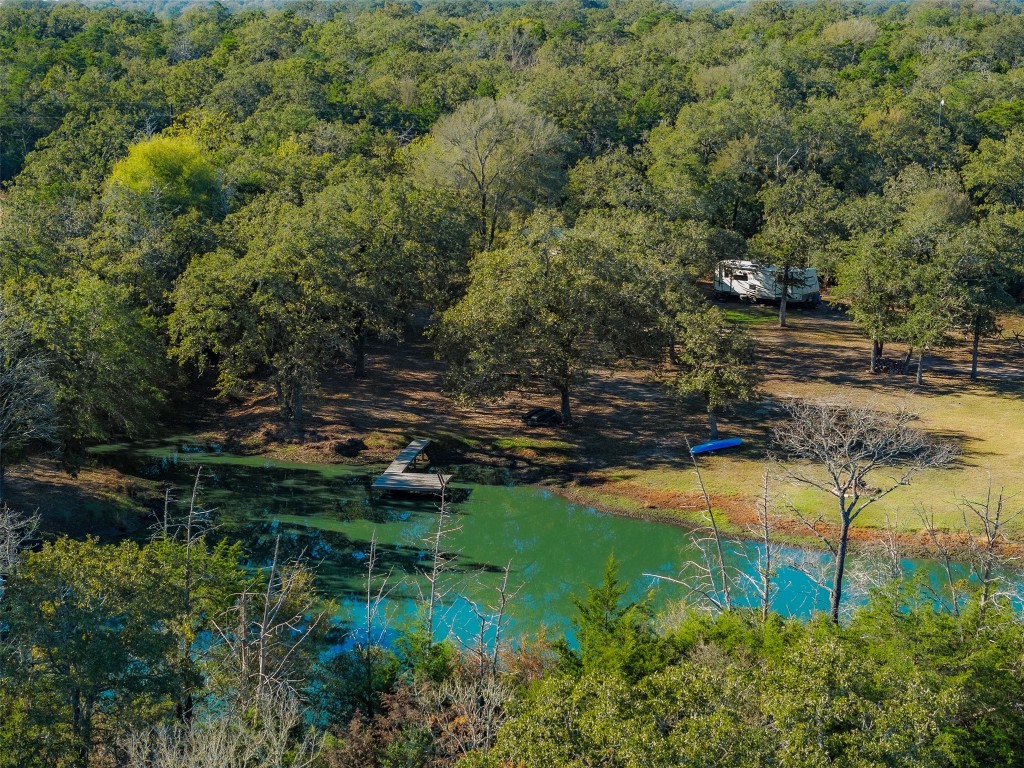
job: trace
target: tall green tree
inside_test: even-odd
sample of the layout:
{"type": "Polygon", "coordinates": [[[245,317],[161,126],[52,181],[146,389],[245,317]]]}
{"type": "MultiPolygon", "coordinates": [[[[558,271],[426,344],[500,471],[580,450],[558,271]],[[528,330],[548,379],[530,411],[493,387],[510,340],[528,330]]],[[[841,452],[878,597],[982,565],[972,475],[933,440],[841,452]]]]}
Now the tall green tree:
{"type": "Polygon", "coordinates": [[[942,344],[949,331],[954,329],[960,308],[962,292],[957,284],[955,260],[944,257],[956,232],[972,221],[973,210],[959,182],[948,174],[929,172],[917,166],[910,166],[889,182],[883,195],[847,210],[847,223],[852,233],[850,256],[840,268],[837,295],[847,302],[853,319],[866,330],[872,341],[872,371],[886,342],[894,341],[909,344],[907,361],[914,348],[922,355],[927,348],[942,344]]]}
{"type": "Polygon", "coordinates": [[[220,392],[226,393],[267,369],[284,415],[301,431],[305,398],[317,385],[322,371],[342,359],[351,359],[358,376],[363,374],[367,339],[398,340],[413,301],[445,301],[444,277],[456,274],[468,248],[468,226],[445,198],[413,189],[401,178],[382,180],[372,174],[353,174],[343,182],[330,185],[298,206],[270,196],[254,202],[227,220],[236,247],[223,248],[194,260],[176,285],[169,325],[174,355],[183,362],[217,365],[220,392]],[[438,220],[449,211],[452,215],[443,226],[438,220]]]}
{"type": "Polygon", "coordinates": [[[184,135],[174,136],[156,136],[131,147],[126,157],[113,166],[108,183],[108,194],[116,196],[126,194],[149,199],[160,209],[171,212],[181,212],[187,209],[197,209],[211,214],[217,211],[221,203],[221,190],[217,171],[195,139],[184,135]]]}
{"type": "Polygon", "coordinates": [[[677,372],[669,382],[669,391],[676,397],[699,396],[707,412],[711,439],[718,438],[717,418],[723,409],[736,403],[753,399],[762,377],[757,367],[754,339],[741,328],[729,322],[724,313],[716,307],[707,307],[678,317],[681,342],[677,365],[677,372]]]}
{"type": "Polygon", "coordinates": [[[267,369],[283,415],[302,436],[304,428],[305,399],[326,367],[349,352],[354,330],[346,276],[339,264],[318,258],[321,254],[305,252],[297,243],[278,240],[267,250],[258,249],[241,253],[223,249],[194,259],[177,284],[173,297],[174,309],[168,320],[173,353],[182,363],[192,362],[202,371],[210,362],[216,362],[219,390],[224,395],[242,386],[252,376],[267,369]]]}
{"type": "Polygon", "coordinates": [[[411,309],[416,303],[444,307],[463,279],[472,233],[470,221],[450,195],[416,189],[401,175],[381,179],[369,174],[352,175],[343,183],[327,187],[303,207],[303,216],[281,234],[280,239],[328,263],[335,263],[345,274],[352,334],[349,344],[354,371],[358,377],[365,373],[365,348],[369,339],[398,343],[411,309]]]}
{"type": "Polygon", "coordinates": [[[513,389],[544,385],[559,393],[563,420],[567,424],[572,418],[571,392],[596,367],[609,364],[620,355],[623,347],[647,331],[642,320],[650,314],[633,303],[620,271],[622,264],[614,255],[596,248],[590,241],[571,236],[559,221],[538,213],[509,235],[501,247],[477,255],[471,263],[471,280],[465,296],[443,314],[436,336],[438,352],[449,361],[448,386],[461,396],[491,398],[500,396],[513,389]]]}
{"type": "Polygon", "coordinates": [[[619,286],[620,294],[615,300],[617,306],[629,306],[634,323],[619,329],[633,335],[621,338],[622,350],[632,355],[655,359],[664,356],[667,349],[670,358],[674,357],[680,334],[677,317],[690,311],[701,302],[697,286],[698,281],[709,272],[728,247],[738,242],[703,222],[695,220],[673,220],[657,212],[616,206],[588,210],[580,214],[571,232],[572,239],[592,251],[608,271],[607,280],[619,286]]]}
{"type": "Polygon", "coordinates": [[[995,335],[1000,331],[999,314],[1013,308],[1015,301],[1011,292],[1020,272],[1020,266],[1014,246],[1006,242],[1008,233],[1003,225],[1007,219],[994,215],[977,225],[972,224],[959,229],[940,248],[939,259],[948,275],[947,281],[949,293],[955,297],[953,325],[967,334],[971,341],[971,362],[970,379],[978,379],[979,349],[981,339],[995,335]]]}
{"type": "Polygon", "coordinates": [[[653,129],[648,143],[651,155],[650,177],[656,189],[663,197],[662,204],[676,215],[701,218],[718,227],[751,237],[761,224],[761,206],[756,197],[762,186],[777,177],[781,159],[788,158],[793,151],[788,119],[781,99],[772,97],[776,82],[749,82],[744,66],[730,69],[715,68],[711,78],[723,77],[722,90],[730,97],[698,101],[684,105],[676,116],[674,125],[663,125],[653,129]]]}
{"type": "Polygon", "coordinates": [[[485,97],[464,103],[453,113],[437,121],[422,152],[420,174],[423,181],[429,185],[446,186],[461,192],[474,202],[480,229],[480,249],[489,249],[493,244],[499,227],[513,209],[548,200],[558,180],[561,138],[557,129],[522,103],[510,98],[494,99],[485,97]]]}
{"type": "Polygon", "coordinates": [[[166,627],[174,642],[168,645],[164,661],[175,683],[169,697],[173,698],[174,716],[179,722],[190,723],[198,712],[215,705],[209,683],[218,671],[209,658],[210,640],[215,636],[217,621],[231,608],[237,595],[253,583],[255,577],[239,564],[243,561],[240,543],[223,541],[213,544],[209,540],[209,525],[204,512],[197,507],[194,496],[189,511],[182,516],[163,521],[160,532],[147,546],[144,553],[151,569],[157,574],[167,614],[166,627]]]}
{"type": "Polygon", "coordinates": [[[840,264],[836,296],[846,302],[851,316],[869,338],[871,345],[869,371],[873,373],[879,370],[886,343],[897,340],[902,314],[907,300],[905,284],[905,275],[900,264],[889,258],[887,254],[873,238],[863,238],[840,264]]]}
{"type": "Polygon", "coordinates": [[[988,208],[1014,208],[1024,204],[1024,131],[1018,128],[1002,139],[986,138],[981,140],[975,153],[968,159],[963,168],[964,184],[978,202],[988,208]]]}
{"type": "Polygon", "coordinates": [[[170,378],[158,322],[133,302],[129,290],[83,271],[52,282],[32,281],[22,286],[25,296],[22,302],[30,314],[31,333],[49,360],[63,447],[68,455],[78,454],[85,440],[99,439],[114,434],[140,435],[151,427],[158,416],[164,401],[163,389],[170,378]]]}
{"type": "Polygon", "coordinates": [[[829,240],[837,234],[833,214],[839,203],[839,196],[836,190],[825,183],[813,172],[797,172],[780,182],[766,186],[758,195],[764,207],[764,225],[753,240],[753,248],[758,255],[775,268],[776,281],[780,290],[779,327],[785,327],[788,302],[795,271],[812,265],[829,240]]]}
{"type": "Polygon", "coordinates": [[[637,680],[662,661],[659,657],[660,650],[652,626],[652,615],[648,600],[632,601],[625,598],[629,588],[619,580],[618,567],[614,555],[610,555],[605,565],[602,584],[588,587],[585,597],[574,597],[573,601],[577,614],[573,621],[579,651],[574,650],[564,643],[560,648],[564,664],[570,668],[621,675],[628,680],[637,680]]]}
{"type": "Polygon", "coordinates": [[[157,574],[138,545],[128,542],[109,548],[90,538],[82,543],[63,538],[26,557],[7,583],[4,602],[0,604],[7,643],[18,651],[4,658],[4,677],[17,681],[16,711],[20,725],[0,754],[31,755],[25,764],[88,768],[97,744],[110,743],[142,722],[151,722],[167,701],[166,697],[173,688],[173,677],[166,661],[173,640],[166,623],[170,615],[157,574]]]}

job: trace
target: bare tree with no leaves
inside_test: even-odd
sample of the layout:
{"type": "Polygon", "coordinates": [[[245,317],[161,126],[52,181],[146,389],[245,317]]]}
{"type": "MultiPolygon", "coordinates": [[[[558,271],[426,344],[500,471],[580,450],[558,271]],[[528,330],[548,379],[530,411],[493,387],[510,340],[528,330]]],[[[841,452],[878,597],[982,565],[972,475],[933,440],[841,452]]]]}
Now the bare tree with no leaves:
{"type": "Polygon", "coordinates": [[[447,539],[459,530],[458,526],[449,525],[448,520],[450,513],[447,482],[442,474],[438,473],[442,491],[437,511],[437,524],[435,530],[424,539],[430,550],[429,568],[420,568],[420,573],[427,583],[426,595],[420,595],[423,606],[423,629],[428,647],[433,644],[439,616],[448,591],[444,584],[445,575],[449,572],[455,559],[453,555],[445,551],[444,546],[447,539]]]}
{"type": "Polygon", "coordinates": [[[941,532],[936,524],[934,512],[922,508],[918,510],[918,515],[923,525],[923,529],[927,535],[931,545],[933,558],[941,563],[943,567],[949,594],[951,610],[954,616],[960,617],[960,597],[956,579],[953,574],[953,550],[947,540],[947,536],[941,532]]]}
{"type": "MultiPolygon", "coordinates": [[[[717,612],[732,612],[733,605],[730,570],[726,562],[722,535],[707,488],[704,482],[696,456],[691,453],[691,458],[703,502],[705,517],[708,523],[710,536],[696,539],[695,543],[702,554],[702,558],[692,560],[689,564],[694,573],[687,577],[677,579],[660,574],[648,573],[642,574],[647,577],[680,585],[686,588],[697,602],[704,605],[717,612]]],[[[684,437],[688,450],[691,446],[689,439],[684,437]]]]}
{"type": "Polygon", "coordinates": [[[15,314],[4,298],[0,295],[0,505],[4,500],[5,465],[9,455],[31,443],[51,441],[56,433],[56,419],[53,389],[46,375],[47,359],[32,349],[31,339],[27,325],[15,314]]]}
{"type": "Polygon", "coordinates": [[[507,680],[495,675],[477,675],[462,673],[437,685],[423,687],[418,695],[421,708],[429,714],[436,748],[442,756],[438,764],[452,764],[474,752],[485,753],[492,747],[497,738],[498,732],[508,717],[507,708],[515,696],[514,686],[507,680]]]}
{"type": "Polygon", "coordinates": [[[781,549],[775,538],[778,516],[772,512],[772,500],[770,492],[770,476],[767,470],[762,475],[762,495],[757,505],[755,522],[747,527],[748,532],[760,545],[756,558],[751,556],[751,568],[740,572],[758,598],[762,623],[767,621],[777,589],[773,582],[783,562],[781,549]]]}
{"type": "MultiPolygon", "coordinates": [[[[203,643],[202,631],[207,613],[204,582],[207,576],[196,572],[196,561],[206,549],[206,536],[215,529],[210,520],[215,510],[203,508],[199,503],[203,466],[196,469],[187,511],[179,520],[172,515],[172,503],[174,499],[174,487],[168,487],[165,491],[163,515],[152,529],[151,541],[181,544],[183,558],[179,570],[167,577],[180,596],[181,630],[175,633],[179,643],[173,662],[185,670],[193,666],[203,643]]],[[[191,680],[182,687],[176,705],[176,715],[181,722],[192,718],[198,684],[191,680]]],[[[188,680],[190,676],[182,675],[183,680],[188,680]]]]}
{"type": "Polygon", "coordinates": [[[521,583],[513,589],[509,585],[512,563],[510,559],[502,571],[502,581],[494,588],[497,595],[493,604],[480,605],[473,601],[468,602],[476,618],[479,629],[472,643],[462,643],[477,664],[477,674],[481,677],[497,675],[500,670],[501,655],[505,644],[504,635],[508,618],[508,607],[525,583],[521,583]],[[493,644],[489,644],[488,638],[493,631],[493,644]]]}
{"type": "Polygon", "coordinates": [[[388,620],[385,610],[386,602],[393,590],[391,583],[394,569],[389,569],[378,582],[377,566],[379,561],[377,533],[375,528],[372,534],[366,565],[365,610],[363,631],[365,635],[356,643],[355,653],[361,667],[362,676],[364,713],[367,718],[373,718],[377,713],[375,709],[376,704],[375,683],[378,667],[383,661],[385,649],[380,642],[387,630],[388,620]]]}
{"type": "Polygon", "coordinates": [[[2,580],[5,574],[9,573],[18,563],[22,547],[34,534],[38,524],[38,516],[34,515],[29,516],[21,514],[5,505],[0,504],[0,588],[2,588],[2,580]]]}
{"type": "Polygon", "coordinates": [[[823,403],[795,402],[785,407],[790,417],[773,431],[773,457],[780,467],[782,475],[795,484],[820,490],[834,498],[839,520],[839,531],[833,536],[823,532],[824,513],[812,519],[798,509],[798,517],[822,542],[835,558],[830,597],[830,614],[832,621],[838,623],[844,574],[851,526],[865,510],[897,489],[910,483],[912,477],[923,469],[947,466],[956,452],[952,446],[936,442],[911,424],[917,417],[908,411],[885,412],[846,403],[823,403]]]}
{"type": "Polygon", "coordinates": [[[884,524],[877,531],[875,540],[865,546],[855,562],[848,563],[845,576],[847,587],[845,592],[856,596],[855,602],[866,598],[873,593],[885,594],[894,599],[899,599],[906,575],[903,561],[907,554],[900,528],[898,514],[886,515],[884,524]]]}
{"type": "Polygon", "coordinates": [[[214,625],[227,652],[227,668],[233,679],[234,695],[243,701],[248,697],[258,700],[269,690],[279,689],[297,691],[306,678],[301,653],[327,615],[313,587],[313,574],[298,562],[281,562],[279,536],[275,543],[274,553],[263,589],[247,589],[238,594],[233,608],[214,625]]]}
{"type": "Polygon", "coordinates": [[[210,717],[133,735],[125,745],[128,768],[277,768],[309,768],[317,763],[322,741],[315,731],[306,727],[303,710],[296,696],[287,687],[265,687],[256,698],[240,708],[236,702],[231,702],[226,710],[210,717]]]}
{"type": "Polygon", "coordinates": [[[1010,499],[1001,488],[995,490],[990,478],[985,497],[974,501],[963,496],[960,507],[968,542],[968,561],[972,574],[979,586],[979,623],[983,621],[988,608],[1000,597],[1000,586],[1005,579],[1007,569],[1011,564],[1011,558],[1005,554],[1004,546],[1007,542],[1006,528],[1014,522],[1024,511],[1019,509],[1011,512],[1007,508],[1010,499]],[[972,521],[980,532],[978,536],[972,535],[972,521]]]}

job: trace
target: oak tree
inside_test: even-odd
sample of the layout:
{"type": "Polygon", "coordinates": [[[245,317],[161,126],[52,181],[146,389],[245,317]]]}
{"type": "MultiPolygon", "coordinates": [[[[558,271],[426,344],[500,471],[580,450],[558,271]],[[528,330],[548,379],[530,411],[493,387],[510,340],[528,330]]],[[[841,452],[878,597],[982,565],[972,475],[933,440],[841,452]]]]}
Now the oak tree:
{"type": "Polygon", "coordinates": [[[753,338],[740,327],[728,321],[724,313],[716,307],[707,307],[678,317],[681,339],[676,373],[668,384],[670,392],[677,397],[696,395],[701,398],[707,412],[711,439],[718,438],[717,415],[725,408],[735,403],[754,399],[761,376],[756,364],[756,353],[753,338]]]}

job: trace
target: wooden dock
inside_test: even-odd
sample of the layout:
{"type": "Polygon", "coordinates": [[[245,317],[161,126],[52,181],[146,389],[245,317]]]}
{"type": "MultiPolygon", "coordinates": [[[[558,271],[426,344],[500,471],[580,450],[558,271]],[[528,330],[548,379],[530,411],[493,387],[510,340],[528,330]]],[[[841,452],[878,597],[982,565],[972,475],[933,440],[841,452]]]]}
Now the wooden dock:
{"type": "Polygon", "coordinates": [[[451,475],[439,475],[432,473],[420,473],[407,471],[430,444],[430,439],[418,439],[413,441],[399,453],[383,474],[374,480],[372,488],[377,490],[440,494],[445,486],[451,479],[451,475]]]}

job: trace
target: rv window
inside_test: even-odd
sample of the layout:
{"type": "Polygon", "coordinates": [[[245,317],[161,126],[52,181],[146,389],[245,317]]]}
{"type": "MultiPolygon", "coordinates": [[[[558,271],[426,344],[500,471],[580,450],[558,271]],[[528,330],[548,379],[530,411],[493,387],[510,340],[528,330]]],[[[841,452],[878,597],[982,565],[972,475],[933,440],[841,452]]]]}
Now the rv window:
{"type": "Polygon", "coordinates": [[[735,273],[732,275],[732,279],[738,281],[747,281],[747,275],[744,273],[735,273]]]}

